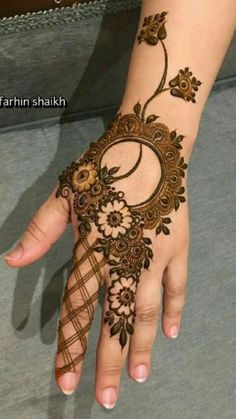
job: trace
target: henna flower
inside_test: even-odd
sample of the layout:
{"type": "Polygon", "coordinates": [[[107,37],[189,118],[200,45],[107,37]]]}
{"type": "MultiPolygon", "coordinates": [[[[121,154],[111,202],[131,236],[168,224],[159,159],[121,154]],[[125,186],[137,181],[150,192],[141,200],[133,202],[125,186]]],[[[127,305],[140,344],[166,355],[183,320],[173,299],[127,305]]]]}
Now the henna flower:
{"type": "Polygon", "coordinates": [[[100,210],[98,214],[97,220],[99,231],[103,233],[105,237],[111,237],[115,239],[120,235],[124,235],[131,225],[132,221],[131,213],[124,200],[113,199],[115,201],[105,203],[100,206],[100,210]]]}
{"type": "Polygon", "coordinates": [[[91,186],[95,184],[97,175],[98,174],[93,163],[89,163],[85,164],[86,163],[79,165],[78,169],[73,172],[71,180],[72,188],[74,192],[78,191],[79,192],[88,191],[91,187],[91,186]]]}
{"type": "Polygon", "coordinates": [[[143,28],[141,29],[140,33],[137,38],[140,44],[142,41],[146,41],[148,44],[155,45],[158,43],[158,40],[162,40],[166,38],[167,34],[166,35],[165,22],[165,17],[167,13],[163,12],[164,13],[149,16],[144,18],[143,24],[143,28]]]}
{"type": "Polygon", "coordinates": [[[184,70],[180,70],[177,76],[169,82],[169,86],[171,87],[170,93],[174,96],[179,97],[185,100],[186,101],[191,101],[194,103],[196,102],[195,97],[196,92],[201,84],[202,83],[195,78],[197,77],[191,77],[193,72],[189,71],[188,67],[187,66],[184,70]]]}
{"type": "Polygon", "coordinates": [[[110,304],[109,306],[110,310],[114,310],[117,315],[123,315],[128,317],[132,314],[134,310],[135,295],[136,287],[136,283],[132,277],[125,278],[127,277],[122,277],[112,281],[112,284],[109,290],[108,300],[110,304]]]}

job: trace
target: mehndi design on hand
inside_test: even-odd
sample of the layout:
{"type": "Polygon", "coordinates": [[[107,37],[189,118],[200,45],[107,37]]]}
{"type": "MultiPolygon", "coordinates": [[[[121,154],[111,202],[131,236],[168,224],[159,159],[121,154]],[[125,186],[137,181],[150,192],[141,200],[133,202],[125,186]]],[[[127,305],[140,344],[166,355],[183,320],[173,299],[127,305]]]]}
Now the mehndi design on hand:
{"type": "Polygon", "coordinates": [[[122,349],[126,345],[128,336],[134,332],[136,290],[142,270],[149,268],[153,256],[151,239],[147,235],[148,230],[155,230],[156,234],[170,234],[169,226],[171,222],[170,214],[173,210],[177,211],[181,203],[185,201],[185,189],[182,183],[187,166],[181,154],[183,136],[171,131],[165,124],[157,122],[158,116],[153,114],[146,116],[146,107],[158,95],[166,91],[187,101],[195,102],[195,92],[200,84],[188,69],[180,70],[178,75],[169,82],[169,87],[165,87],[168,67],[168,57],[164,42],[167,35],[165,27],[167,12],[146,17],[138,39],[139,43],[145,42],[151,45],[161,44],[164,50],[165,66],[161,80],[156,90],[143,106],[138,101],[133,109],[133,113],[123,115],[119,113],[115,116],[104,134],[96,143],[92,143],[89,149],[78,162],[73,162],[59,177],[60,184],[56,195],[68,198],[73,194],[73,208],[78,220],[79,238],[74,248],[74,261],[72,270],[75,274],[78,283],[69,289],[67,284],[63,300],[68,315],[58,324],[58,353],[62,353],[65,364],[63,368],[57,368],[57,376],[73,369],[83,358],[87,345],[85,335],[90,328],[93,316],[93,303],[97,299],[99,288],[102,283],[102,268],[108,263],[111,283],[108,289],[108,298],[109,308],[105,315],[104,322],[109,324],[111,336],[119,333],[119,341],[122,349]],[[116,188],[116,183],[122,179],[129,178],[142,163],[144,149],[152,150],[161,168],[161,176],[159,182],[149,197],[141,202],[131,204],[123,191],[116,188]],[[111,168],[103,164],[104,157],[110,149],[121,143],[125,148],[126,143],[138,145],[139,155],[133,167],[126,173],[122,173],[122,168],[119,164],[111,168]],[[70,303],[70,295],[79,289],[85,303],[75,310],[70,303]],[[76,340],[80,340],[82,351],[80,355],[72,359],[69,348],[76,340]],[[75,333],[68,340],[64,337],[63,328],[68,322],[72,322],[75,333]],[[88,322],[83,328],[76,317],[84,309],[88,314],[88,322]],[[92,295],[88,295],[89,281],[93,280],[94,275],[97,279],[97,291],[92,295]],[[97,234],[97,239],[91,243],[90,236],[95,227],[97,234]],[[76,258],[78,247],[83,250],[80,259],[76,258]],[[86,272],[82,267],[85,262],[89,268],[86,272]]]}

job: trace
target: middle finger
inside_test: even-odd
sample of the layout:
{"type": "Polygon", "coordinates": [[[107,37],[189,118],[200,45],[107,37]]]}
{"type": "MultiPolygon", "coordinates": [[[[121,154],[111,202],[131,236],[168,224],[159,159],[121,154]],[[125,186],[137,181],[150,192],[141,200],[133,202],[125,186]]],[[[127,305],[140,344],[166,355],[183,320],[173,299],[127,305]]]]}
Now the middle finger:
{"type": "Polygon", "coordinates": [[[96,400],[109,410],[114,407],[118,396],[121,372],[124,363],[127,356],[130,334],[133,330],[133,324],[135,303],[136,289],[137,286],[135,280],[131,277],[123,277],[110,281],[109,279],[103,311],[101,331],[97,349],[96,385],[96,400]]]}

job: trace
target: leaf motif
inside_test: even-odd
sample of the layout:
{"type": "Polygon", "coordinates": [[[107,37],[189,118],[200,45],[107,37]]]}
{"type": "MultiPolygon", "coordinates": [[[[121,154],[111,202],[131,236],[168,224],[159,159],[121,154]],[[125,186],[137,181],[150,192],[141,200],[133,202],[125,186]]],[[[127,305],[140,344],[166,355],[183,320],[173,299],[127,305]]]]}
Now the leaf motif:
{"type": "Polygon", "coordinates": [[[119,332],[121,328],[122,324],[122,318],[120,318],[117,323],[114,324],[110,331],[111,336],[113,336],[119,332]]]}
{"type": "Polygon", "coordinates": [[[148,269],[150,265],[150,262],[148,258],[146,257],[144,260],[144,269],[148,269]]]}
{"type": "MultiPolygon", "coordinates": [[[[174,87],[178,85],[179,83],[179,75],[176,76],[176,77],[169,82],[169,86],[172,87],[174,87]]],[[[175,90],[174,88],[173,90],[175,90]]]]}
{"type": "Polygon", "coordinates": [[[170,232],[169,228],[164,225],[162,225],[162,230],[165,235],[169,235],[170,233],[170,232]]]}
{"type": "Polygon", "coordinates": [[[146,123],[151,123],[155,121],[158,117],[157,115],[151,114],[153,115],[149,115],[146,120],[146,123]]]}
{"type": "Polygon", "coordinates": [[[109,257],[110,252],[108,247],[107,246],[104,250],[104,257],[107,258],[109,257]]]}
{"type": "Polygon", "coordinates": [[[132,131],[134,127],[134,123],[132,121],[128,121],[126,127],[127,125],[128,130],[131,131],[132,131]]]}
{"type": "Polygon", "coordinates": [[[119,171],[120,167],[115,167],[111,168],[108,172],[108,175],[113,175],[119,171]]]}
{"type": "Polygon", "coordinates": [[[104,246],[97,246],[99,247],[95,247],[94,250],[101,253],[102,252],[104,251],[104,246]]]}
{"type": "Polygon", "coordinates": [[[179,194],[177,195],[180,195],[184,193],[185,192],[185,188],[182,186],[177,193],[179,194]]]}
{"type": "Polygon", "coordinates": [[[110,266],[115,266],[119,265],[119,262],[113,259],[112,259],[107,262],[110,266]]]}
{"type": "Polygon", "coordinates": [[[161,225],[160,223],[156,229],[156,235],[160,234],[161,232],[161,225]]]}
{"type": "Polygon", "coordinates": [[[106,175],[107,177],[107,168],[105,165],[100,171],[100,178],[103,179],[106,175]]]}
{"type": "Polygon", "coordinates": [[[86,230],[86,231],[90,232],[91,230],[91,226],[89,222],[87,221],[84,222],[84,226],[86,230]]]}
{"type": "Polygon", "coordinates": [[[168,216],[167,218],[163,218],[162,221],[166,224],[170,224],[171,222],[171,220],[168,216]]]}
{"type": "Polygon", "coordinates": [[[169,13],[164,11],[163,11],[161,14],[161,15],[163,18],[169,13]]]}
{"type": "Polygon", "coordinates": [[[127,334],[125,329],[123,328],[122,328],[119,339],[120,344],[122,347],[122,348],[126,345],[127,341],[127,334]]]}
{"type": "Polygon", "coordinates": [[[144,237],[143,240],[145,244],[150,245],[152,244],[152,242],[150,238],[146,237],[144,237]]]}
{"type": "Polygon", "coordinates": [[[175,88],[172,88],[170,91],[170,92],[173,96],[178,97],[184,99],[184,97],[183,93],[179,90],[175,88]]]}
{"type": "Polygon", "coordinates": [[[152,45],[156,45],[158,42],[158,37],[154,36],[148,36],[147,38],[147,42],[152,45]]]}
{"type": "Polygon", "coordinates": [[[153,253],[152,249],[148,248],[147,251],[148,256],[151,260],[153,257],[153,253]]]}
{"type": "Polygon", "coordinates": [[[167,34],[166,30],[164,25],[162,25],[158,33],[158,36],[160,40],[162,40],[166,38],[167,34]]]}
{"type": "Polygon", "coordinates": [[[175,196],[175,210],[177,211],[180,205],[179,202],[178,198],[175,196]]]}
{"type": "Polygon", "coordinates": [[[175,130],[170,133],[171,140],[174,140],[176,138],[176,134],[177,135],[175,130]]]}
{"type": "Polygon", "coordinates": [[[183,140],[184,136],[183,135],[179,135],[176,139],[176,141],[181,142],[183,140]]]}
{"type": "Polygon", "coordinates": [[[134,329],[133,325],[131,325],[128,321],[126,325],[127,332],[131,335],[134,333],[134,329]]]}
{"type": "Polygon", "coordinates": [[[139,102],[137,102],[134,107],[133,109],[136,115],[139,116],[141,110],[141,106],[139,102]]]}
{"type": "Polygon", "coordinates": [[[114,182],[114,178],[111,176],[106,177],[105,179],[103,179],[106,184],[112,184],[114,182]]]}

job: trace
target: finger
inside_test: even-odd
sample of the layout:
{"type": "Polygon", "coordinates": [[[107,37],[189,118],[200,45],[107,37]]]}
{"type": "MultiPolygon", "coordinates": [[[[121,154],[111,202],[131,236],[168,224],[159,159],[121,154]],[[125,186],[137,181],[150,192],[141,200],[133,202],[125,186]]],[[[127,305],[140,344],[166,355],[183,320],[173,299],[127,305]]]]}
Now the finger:
{"type": "Polygon", "coordinates": [[[177,257],[170,261],[165,271],[163,278],[163,299],[162,322],[162,326],[163,332],[167,338],[176,338],[179,333],[181,322],[181,316],[184,305],[187,281],[188,267],[188,259],[187,255],[177,257]]]}
{"type": "Polygon", "coordinates": [[[70,219],[69,202],[63,197],[56,198],[56,190],[54,190],[45,203],[38,209],[30,223],[29,223],[18,244],[14,250],[7,254],[4,258],[11,267],[21,267],[29,264],[41,258],[59,238],[63,234],[70,219]]]}
{"type": "Polygon", "coordinates": [[[128,372],[131,378],[139,382],[144,382],[147,378],[150,372],[151,352],[154,341],[156,336],[161,297],[161,281],[163,273],[163,268],[152,265],[150,271],[144,271],[137,289],[136,302],[136,313],[134,333],[131,338],[129,352],[128,372]]]}
{"type": "Polygon", "coordinates": [[[105,261],[103,257],[94,252],[93,248],[93,244],[89,243],[87,238],[85,237],[80,240],[78,240],[74,250],[74,261],[71,274],[66,284],[63,298],[60,318],[58,328],[58,344],[55,362],[55,372],[57,384],[64,393],[68,395],[73,393],[79,381],[82,368],[82,363],[87,347],[88,336],[92,323],[95,309],[97,302],[99,290],[103,280],[103,268],[105,261]]]}
{"type": "Polygon", "coordinates": [[[111,281],[109,280],[104,304],[100,336],[97,349],[96,378],[96,400],[107,409],[111,409],[115,406],[118,396],[120,384],[120,378],[123,365],[127,356],[130,337],[127,331],[127,321],[132,325],[132,312],[134,312],[136,288],[136,284],[133,278],[129,278],[122,277],[111,281]],[[130,302],[125,305],[121,302],[126,292],[130,302]],[[122,324],[122,327],[117,329],[117,324],[122,324]]]}

